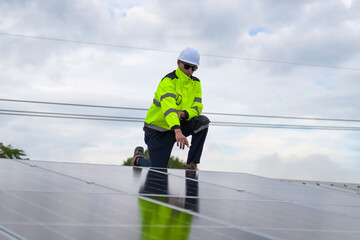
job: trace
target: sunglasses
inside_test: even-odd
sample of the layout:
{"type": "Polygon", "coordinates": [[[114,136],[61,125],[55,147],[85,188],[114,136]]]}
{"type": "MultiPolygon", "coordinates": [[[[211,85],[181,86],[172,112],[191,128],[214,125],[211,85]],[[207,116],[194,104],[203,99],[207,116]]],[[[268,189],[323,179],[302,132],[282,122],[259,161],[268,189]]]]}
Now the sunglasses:
{"type": "Polygon", "coordinates": [[[191,68],[193,70],[191,71],[196,71],[198,68],[198,66],[194,65],[190,65],[184,62],[182,62],[184,66],[185,69],[187,70],[191,68]]]}

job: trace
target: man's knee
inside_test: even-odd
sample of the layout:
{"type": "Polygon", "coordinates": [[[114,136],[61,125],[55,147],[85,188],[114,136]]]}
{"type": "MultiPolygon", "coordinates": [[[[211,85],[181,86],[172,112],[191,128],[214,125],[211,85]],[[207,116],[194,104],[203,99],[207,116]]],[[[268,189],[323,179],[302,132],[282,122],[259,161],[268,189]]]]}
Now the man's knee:
{"type": "Polygon", "coordinates": [[[205,129],[206,129],[206,132],[209,125],[210,121],[205,115],[201,115],[197,117],[196,117],[191,120],[191,126],[194,133],[197,133],[205,129]]]}

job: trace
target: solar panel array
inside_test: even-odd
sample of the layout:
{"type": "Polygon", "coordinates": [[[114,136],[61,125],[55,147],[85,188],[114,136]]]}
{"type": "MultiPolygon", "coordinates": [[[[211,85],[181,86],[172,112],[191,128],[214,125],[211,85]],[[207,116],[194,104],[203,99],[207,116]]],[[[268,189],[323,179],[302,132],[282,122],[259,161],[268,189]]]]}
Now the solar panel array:
{"type": "Polygon", "coordinates": [[[171,169],[155,169],[108,165],[30,161],[0,159],[0,239],[53,239],[105,239],[246,239],[360,239],[360,195],[359,191],[347,192],[315,185],[307,185],[265,178],[248,174],[204,171],[190,171],[171,169]]]}

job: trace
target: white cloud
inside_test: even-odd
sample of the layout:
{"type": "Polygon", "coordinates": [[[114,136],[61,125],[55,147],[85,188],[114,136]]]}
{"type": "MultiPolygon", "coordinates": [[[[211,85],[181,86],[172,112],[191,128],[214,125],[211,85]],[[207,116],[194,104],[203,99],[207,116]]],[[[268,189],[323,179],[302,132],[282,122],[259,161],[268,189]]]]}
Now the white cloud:
{"type": "MultiPolygon", "coordinates": [[[[211,1],[180,1],[172,2],[161,0],[125,1],[48,1],[44,2],[34,1],[4,1],[0,3],[0,32],[4,32],[115,45],[119,47],[103,46],[0,35],[0,98],[22,99],[147,108],[150,104],[158,83],[164,75],[176,68],[176,59],[180,50],[189,45],[198,48],[201,54],[201,66],[195,75],[202,79],[204,111],[251,114],[333,118],[359,119],[359,70],[343,70],[261,61],[270,60],[359,68],[359,20],[358,15],[360,4],[354,1],[246,1],[228,0],[221,4],[211,1]],[[249,30],[264,28],[267,32],[249,36],[249,30]],[[235,58],[210,57],[203,54],[239,57],[235,58]]],[[[286,176],[285,171],[304,165],[305,170],[313,161],[314,167],[311,177],[333,178],[331,173],[337,169],[342,179],[349,179],[346,175],[350,166],[360,167],[355,163],[359,156],[358,137],[350,132],[285,130],[217,127],[213,126],[209,132],[200,169],[248,172],[270,176],[286,176]],[[259,164],[268,163],[278,164],[278,170],[262,168],[259,164]],[[329,174],[318,170],[321,163],[329,163],[329,174]]],[[[0,115],[0,141],[24,149],[31,158],[54,160],[107,163],[116,163],[119,159],[124,160],[131,155],[135,146],[144,145],[141,124],[31,118],[0,115]]],[[[129,111],[22,104],[0,101],[0,108],[37,111],[69,112],[74,113],[144,117],[146,111],[129,111]]],[[[359,123],[281,120],[277,119],[212,116],[211,121],[222,121],[322,125],[358,126],[359,123]]],[[[174,150],[174,154],[186,159],[186,151],[174,150]]],[[[296,176],[303,179],[308,176],[305,171],[299,171],[296,176]]]]}
{"type": "Polygon", "coordinates": [[[270,177],[290,179],[311,180],[325,181],[356,182],[360,182],[359,171],[342,166],[342,165],[331,160],[328,156],[319,154],[312,155],[302,158],[294,156],[281,157],[275,154],[273,155],[265,156],[257,161],[257,166],[256,173],[265,176],[270,177]]]}

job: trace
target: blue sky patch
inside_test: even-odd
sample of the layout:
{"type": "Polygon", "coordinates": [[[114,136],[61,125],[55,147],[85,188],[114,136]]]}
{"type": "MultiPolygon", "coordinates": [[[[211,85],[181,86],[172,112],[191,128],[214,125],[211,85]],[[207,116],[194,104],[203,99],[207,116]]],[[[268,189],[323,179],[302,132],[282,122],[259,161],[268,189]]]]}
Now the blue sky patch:
{"type": "Polygon", "coordinates": [[[141,6],[142,6],[142,4],[143,0],[134,0],[130,2],[120,2],[115,0],[111,0],[108,8],[108,12],[111,18],[114,19],[118,18],[119,17],[126,17],[127,15],[127,10],[128,10],[134,7],[141,6]]]}
{"type": "Polygon", "coordinates": [[[249,30],[248,34],[251,36],[255,36],[259,33],[263,32],[264,33],[270,33],[268,29],[263,27],[258,27],[260,28],[254,28],[249,30]]]}

